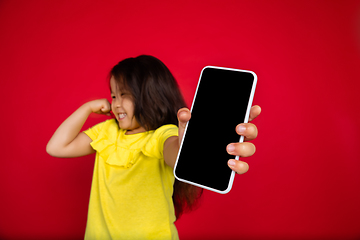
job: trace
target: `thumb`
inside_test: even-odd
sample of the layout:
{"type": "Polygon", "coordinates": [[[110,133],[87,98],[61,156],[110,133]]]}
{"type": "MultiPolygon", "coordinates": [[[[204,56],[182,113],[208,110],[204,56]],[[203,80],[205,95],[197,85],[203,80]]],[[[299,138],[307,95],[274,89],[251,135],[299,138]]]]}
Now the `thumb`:
{"type": "Polygon", "coordinates": [[[190,119],[191,117],[191,113],[189,109],[187,108],[182,108],[178,111],[177,116],[179,124],[179,143],[181,143],[184,133],[187,123],[190,119]]]}

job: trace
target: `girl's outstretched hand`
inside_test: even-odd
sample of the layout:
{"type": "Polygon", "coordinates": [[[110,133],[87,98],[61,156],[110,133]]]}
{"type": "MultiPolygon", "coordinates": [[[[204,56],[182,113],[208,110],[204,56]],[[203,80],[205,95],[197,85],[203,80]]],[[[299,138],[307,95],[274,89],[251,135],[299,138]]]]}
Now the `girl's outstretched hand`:
{"type": "MultiPolygon", "coordinates": [[[[248,157],[252,156],[255,152],[255,144],[248,142],[256,138],[258,134],[257,128],[254,124],[250,123],[243,123],[236,126],[235,130],[238,135],[244,136],[244,142],[242,143],[236,142],[238,143],[230,143],[227,147],[227,151],[230,155],[244,157],[248,157]]],[[[179,146],[180,146],[184,133],[187,122],[191,119],[191,111],[187,108],[183,108],[178,111],[177,115],[179,122],[179,146]]],[[[246,162],[242,161],[238,161],[234,159],[230,159],[228,162],[228,166],[234,171],[239,174],[247,173],[249,166],[246,162]]],[[[252,107],[250,111],[249,122],[255,119],[260,114],[261,110],[260,106],[257,105],[252,107]]]]}

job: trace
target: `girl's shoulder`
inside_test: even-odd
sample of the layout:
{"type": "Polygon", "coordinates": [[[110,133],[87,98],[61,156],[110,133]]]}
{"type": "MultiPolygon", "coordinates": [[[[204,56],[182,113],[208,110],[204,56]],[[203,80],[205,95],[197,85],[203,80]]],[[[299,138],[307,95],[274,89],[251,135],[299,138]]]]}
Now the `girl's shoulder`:
{"type": "Polygon", "coordinates": [[[159,134],[170,131],[178,131],[178,127],[176,125],[172,124],[165,124],[167,125],[163,125],[155,130],[154,133],[155,134],[159,134]]]}
{"type": "Polygon", "coordinates": [[[84,133],[88,135],[93,140],[99,137],[99,135],[111,135],[115,133],[115,136],[119,129],[115,119],[109,119],[107,120],[97,124],[90,128],[84,131],[84,133]]]}
{"type": "Polygon", "coordinates": [[[152,138],[156,140],[164,141],[168,138],[172,136],[178,136],[178,128],[176,125],[170,124],[166,124],[168,125],[164,125],[156,129],[153,133],[152,138]]]}
{"type": "Polygon", "coordinates": [[[163,147],[166,140],[170,137],[174,136],[178,136],[178,128],[177,126],[172,124],[167,124],[169,125],[164,125],[153,131],[151,136],[147,143],[142,149],[142,151],[145,155],[152,156],[158,158],[163,158],[163,147]]]}

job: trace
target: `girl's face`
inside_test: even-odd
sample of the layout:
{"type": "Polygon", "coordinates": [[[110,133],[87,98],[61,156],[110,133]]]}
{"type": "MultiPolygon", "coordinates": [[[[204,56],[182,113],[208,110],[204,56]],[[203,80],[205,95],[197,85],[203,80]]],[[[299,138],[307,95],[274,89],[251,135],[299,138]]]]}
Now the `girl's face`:
{"type": "Polygon", "coordinates": [[[136,121],[134,114],[134,107],[133,98],[130,92],[126,90],[120,90],[115,81],[114,77],[111,77],[110,82],[112,102],[111,105],[112,110],[118,122],[121,129],[127,130],[126,134],[133,134],[147,131],[136,121]]]}

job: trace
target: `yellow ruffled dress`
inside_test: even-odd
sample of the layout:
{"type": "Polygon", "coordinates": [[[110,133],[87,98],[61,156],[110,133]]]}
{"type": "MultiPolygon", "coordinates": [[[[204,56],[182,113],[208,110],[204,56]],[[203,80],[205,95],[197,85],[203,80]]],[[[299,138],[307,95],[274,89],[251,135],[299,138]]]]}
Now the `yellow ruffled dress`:
{"type": "Polygon", "coordinates": [[[178,234],[174,222],[176,220],[172,198],[174,177],[172,168],[166,165],[163,158],[163,145],[167,138],[178,135],[178,128],[174,125],[165,125],[155,130],[125,136],[126,130],[120,129],[114,118],[101,123],[89,129],[84,132],[93,140],[91,144],[96,151],[96,157],[90,196],[87,225],[84,239],[96,239],[100,240],[111,239],[178,239],[178,234]]]}

